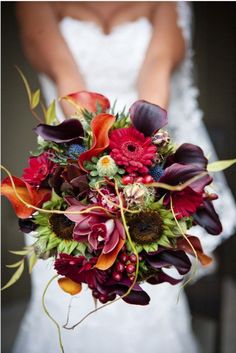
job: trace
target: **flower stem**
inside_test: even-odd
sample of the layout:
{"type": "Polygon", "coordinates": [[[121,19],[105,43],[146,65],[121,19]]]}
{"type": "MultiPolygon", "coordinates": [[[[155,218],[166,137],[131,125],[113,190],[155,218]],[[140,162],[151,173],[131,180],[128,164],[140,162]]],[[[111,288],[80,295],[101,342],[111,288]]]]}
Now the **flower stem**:
{"type": "Polygon", "coordinates": [[[62,353],[65,353],[62,342],[61,331],[60,327],[56,320],[52,317],[47,308],[45,302],[45,297],[48,289],[50,285],[58,276],[57,274],[50,279],[45,288],[42,297],[42,305],[45,313],[53,322],[56,326],[57,327],[59,343],[60,347],[62,353]]]}

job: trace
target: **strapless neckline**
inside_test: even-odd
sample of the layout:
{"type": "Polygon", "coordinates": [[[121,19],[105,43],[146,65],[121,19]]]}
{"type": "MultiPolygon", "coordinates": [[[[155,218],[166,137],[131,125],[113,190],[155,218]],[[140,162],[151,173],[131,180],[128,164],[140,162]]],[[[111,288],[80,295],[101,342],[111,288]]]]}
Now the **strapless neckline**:
{"type": "Polygon", "coordinates": [[[109,33],[105,33],[102,27],[102,26],[97,23],[90,20],[87,21],[74,18],[69,16],[65,16],[59,23],[60,27],[64,25],[64,23],[69,22],[76,25],[82,26],[93,29],[102,37],[106,38],[110,38],[114,36],[116,33],[134,26],[140,25],[140,23],[144,23],[152,28],[152,24],[150,20],[147,17],[143,16],[138,17],[136,20],[128,21],[123,22],[112,27],[110,32],[109,33]]]}

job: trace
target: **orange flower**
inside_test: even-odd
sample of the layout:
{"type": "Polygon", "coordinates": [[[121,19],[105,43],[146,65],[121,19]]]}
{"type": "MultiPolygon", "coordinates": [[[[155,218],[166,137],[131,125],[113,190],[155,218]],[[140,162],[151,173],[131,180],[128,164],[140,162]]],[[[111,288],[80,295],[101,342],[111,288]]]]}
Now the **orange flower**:
{"type": "Polygon", "coordinates": [[[92,92],[82,91],[78,92],[72,93],[64,97],[63,98],[73,105],[77,110],[85,109],[92,113],[98,112],[97,111],[99,106],[101,108],[101,112],[105,113],[110,107],[110,103],[108,99],[104,96],[100,94],[92,92]]]}
{"type": "MultiPolygon", "coordinates": [[[[37,189],[33,188],[30,184],[17,177],[13,176],[13,180],[15,185],[16,192],[27,204],[39,207],[45,202],[50,199],[51,193],[48,189],[37,189]]],[[[1,195],[6,196],[11,203],[14,209],[17,216],[23,219],[27,218],[32,215],[35,211],[35,209],[27,206],[18,198],[15,192],[9,176],[2,181],[1,190],[1,195]]]]}
{"type": "Polygon", "coordinates": [[[81,154],[78,159],[80,167],[82,170],[86,171],[86,170],[83,165],[84,161],[86,161],[90,160],[93,156],[97,156],[105,150],[109,145],[109,138],[108,134],[110,129],[114,123],[116,118],[113,115],[109,114],[99,114],[92,120],[91,125],[93,140],[92,147],[87,151],[81,154]]]}

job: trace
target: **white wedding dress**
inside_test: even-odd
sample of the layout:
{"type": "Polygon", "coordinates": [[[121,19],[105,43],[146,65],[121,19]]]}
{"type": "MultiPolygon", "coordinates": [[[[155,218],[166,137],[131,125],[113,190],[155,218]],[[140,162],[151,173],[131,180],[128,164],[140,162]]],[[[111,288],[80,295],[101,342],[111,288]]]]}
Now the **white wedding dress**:
{"type": "MultiPolygon", "coordinates": [[[[73,331],[62,330],[65,353],[92,353],[96,352],[109,353],[160,353],[193,353],[200,352],[191,331],[191,319],[186,299],[183,291],[177,304],[177,298],[180,286],[174,286],[165,283],[156,286],[146,285],[142,286],[152,298],[149,306],[132,306],[120,301],[105,308],[94,314],[73,331]]],[[[117,108],[129,107],[137,98],[137,92],[135,86],[139,70],[144,59],[148,44],[152,34],[152,27],[147,18],[142,17],[137,20],[116,26],[109,35],[105,35],[95,23],[81,21],[70,18],[64,18],[60,24],[61,31],[85,79],[88,90],[101,93],[109,97],[111,102],[118,98],[117,108]]],[[[181,66],[174,75],[172,81],[170,105],[168,112],[170,131],[177,142],[190,142],[200,145],[204,150],[214,160],[216,156],[202,120],[202,114],[198,107],[197,100],[197,89],[193,86],[191,71],[192,67],[191,36],[191,11],[188,4],[181,2],[177,6],[179,19],[178,23],[182,28],[187,47],[186,57],[181,66]]],[[[52,260],[45,261],[41,260],[35,266],[32,276],[32,297],[15,344],[14,353],[60,353],[55,325],[44,314],[41,304],[42,293],[46,284],[54,273],[52,260]]],[[[209,236],[198,226],[190,234],[200,234],[204,249],[209,253],[226,237],[233,234],[236,216],[234,201],[222,175],[218,175],[214,188],[222,196],[215,204],[220,214],[224,229],[223,235],[217,236],[209,236]]],[[[55,281],[49,288],[46,299],[46,303],[52,316],[59,322],[61,326],[65,323],[69,300],[69,296],[61,290],[55,281]]],[[[73,301],[70,319],[70,323],[75,323],[94,307],[93,300],[89,290],[84,289],[73,301]]],[[[45,77],[41,75],[40,80],[45,97],[48,103],[56,97],[56,90],[52,83],[45,77]]]]}

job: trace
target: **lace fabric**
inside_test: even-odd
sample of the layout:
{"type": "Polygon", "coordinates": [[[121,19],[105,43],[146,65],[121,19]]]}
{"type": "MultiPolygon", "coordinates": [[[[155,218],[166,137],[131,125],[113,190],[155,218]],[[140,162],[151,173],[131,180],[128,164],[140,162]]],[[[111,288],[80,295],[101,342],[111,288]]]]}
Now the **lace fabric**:
{"type": "MultiPolygon", "coordinates": [[[[150,352],[175,353],[195,353],[199,351],[190,328],[190,316],[184,293],[183,292],[177,305],[177,297],[180,287],[164,283],[157,286],[153,286],[146,284],[142,287],[151,295],[151,303],[148,307],[130,306],[120,301],[98,312],[92,317],[82,324],[78,330],[70,332],[63,330],[63,341],[66,353],[91,353],[95,351],[118,353],[122,352],[129,353],[150,352]]],[[[69,18],[64,18],[60,24],[61,31],[85,79],[88,90],[100,92],[110,98],[111,102],[118,98],[117,109],[123,109],[124,105],[128,108],[137,98],[136,84],[137,76],[145,55],[152,33],[152,26],[146,18],[142,17],[136,21],[117,26],[110,35],[104,35],[99,27],[95,23],[84,22],[69,18]]],[[[169,117],[170,130],[175,140],[179,143],[188,141],[200,145],[206,153],[210,152],[213,159],[217,158],[202,119],[202,113],[198,106],[197,99],[198,91],[193,83],[192,74],[191,23],[191,8],[184,2],[180,2],[177,6],[179,18],[178,24],[182,28],[187,48],[186,57],[181,66],[172,78],[169,117]]],[[[53,276],[52,261],[39,261],[34,270],[32,277],[32,297],[15,346],[14,353],[27,353],[60,352],[56,334],[56,329],[43,312],[40,305],[42,292],[49,278],[53,276]]],[[[200,234],[203,245],[208,252],[213,250],[222,240],[233,233],[236,218],[234,201],[225,181],[223,175],[218,175],[215,185],[220,196],[217,207],[224,225],[224,236],[216,237],[208,235],[201,229],[196,226],[191,233],[200,234]]],[[[60,290],[57,284],[53,283],[47,295],[47,304],[52,314],[62,325],[65,321],[69,300],[67,295],[60,290]]],[[[86,313],[93,308],[92,298],[86,289],[73,302],[72,306],[71,323],[76,322],[86,313]]],[[[47,77],[40,75],[40,81],[47,103],[53,100],[57,95],[55,87],[47,77]]],[[[63,120],[63,115],[59,108],[59,114],[63,120]]]]}

